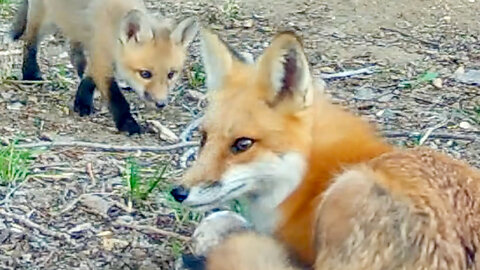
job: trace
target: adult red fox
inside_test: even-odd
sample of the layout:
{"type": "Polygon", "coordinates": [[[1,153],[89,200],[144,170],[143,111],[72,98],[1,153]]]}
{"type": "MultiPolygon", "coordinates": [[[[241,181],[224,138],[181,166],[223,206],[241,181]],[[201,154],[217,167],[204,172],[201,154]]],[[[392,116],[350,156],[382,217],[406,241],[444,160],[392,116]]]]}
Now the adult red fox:
{"type": "Polygon", "coordinates": [[[160,108],[166,105],[169,90],[178,79],[186,57],[186,49],[198,31],[195,19],[189,18],[181,22],[174,28],[171,23],[158,21],[148,13],[142,0],[24,0],[19,8],[12,30],[13,40],[21,39],[25,40],[22,72],[24,80],[41,80],[41,74],[37,61],[38,44],[43,34],[52,26],[56,26],[70,39],[71,51],[71,60],[81,80],[75,97],[74,110],[82,116],[91,114],[93,110],[93,95],[95,87],[101,92],[103,99],[107,100],[117,128],[130,134],[140,133],[141,129],[130,113],[129,105],[120,91],[115,79],[115,75],[125,79],[141,98],[153,103],[160,108]],[[88,62],[86,58],[84,51],[88,51],[88,62]]]}
{"type": "MultiPolygon", "coordinates": [[[[405,150],[396,149],[382,140],[370,126],[358,117],[329,102],[311,76],[307,60],[298,37],[290,32],[279,33],[255,64],[247,64],[214,34],[206,30],[202,34],[202,53],[209,92],[209,102],[201,129],[203,134],[198,160],[187,172],[181,185],[170,191],[176,200],[195,209],[209,209],[239,197],[247,198],[250,218],[257,232],[271,235],[288,249],[293,258],[317,270],[331,270],[448,269],[480,269],[480,172],[475,168],[447,156],[427,149],[405,150]]],[[[285,269],[289,267],[248,267],[243,258],[262,260],[277,246],[276,254],[282,254],[281,249],[270,238],[254,237],[249,233],[233,236],[207,257],[207,270],[232,269],[285,269]]],[[[271,255],[272,260],[277,263],[286,259],[271,255]]]]}

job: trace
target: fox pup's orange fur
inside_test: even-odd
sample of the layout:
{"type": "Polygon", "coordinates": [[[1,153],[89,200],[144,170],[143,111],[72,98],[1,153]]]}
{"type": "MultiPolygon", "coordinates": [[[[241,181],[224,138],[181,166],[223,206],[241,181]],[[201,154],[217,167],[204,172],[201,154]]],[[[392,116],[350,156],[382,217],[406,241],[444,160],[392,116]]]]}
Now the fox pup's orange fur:
{"type": "MultiPolygon", "coordinates": [[[[202,127],[203,139],[198,159],[186,174],[182,185],[171,191],[176,199],[193,208],[208,209],[243,196],[249,203],[250,219],[258,232],[270,234],[286,246],[294,258],[319,270],[336,269],[386,270],[391,269],[480,269],[480,174],[478,170],[444,155],[426,149],[408,150],[397,150],[382,140],[366,122],[329,102],[322,93],[322,87],[313,82],[301,43],[293,33],[280,33],[254,64],[245,63],[238,57],[215,35],[205,30],[202,34],[202,53],[206,71],[207,85],[210,91],[209,100],[202,127]]],[[[272,250],[258,250],[266,240],[248,235],[235,236],[213,251],[207,261],[208,270],[219,270],[221,264],[233,265],[229,269],[245,269],[246,262],[239,258],[271,256],[272,250]],[[235,249],[235,254],[224,253],[235,249]]]]}
{"type": "Polygon", "coordinates": [[[108,103],[118,129],[132,134],[140,132],[140,127],[131,116],[128,103],[121,93],[114,79],[115,75],[125,79],[140,97],[161,107],[166,106],[169,90],[175,83],[182,69],[186,54],[185,50],[197,32],[196,22],[191,18],[184,20],[174,28],[170,20],[159,21],[147,12],[142,0],[22,0],[13,27],[12,35],[14,39],[22,38],[25,42],[22,73],[25,80],[41,80],[41,74],[37,61],[37,48],[43,34],[52,26],[56,26],[70,39],[71,51],[71,60],[81,80],[75,100],[74,109],[82,116],[93,112],[93,92],[96,86],[108,103]],[[84,51],[88,52],[88,62],[84,51]]]}

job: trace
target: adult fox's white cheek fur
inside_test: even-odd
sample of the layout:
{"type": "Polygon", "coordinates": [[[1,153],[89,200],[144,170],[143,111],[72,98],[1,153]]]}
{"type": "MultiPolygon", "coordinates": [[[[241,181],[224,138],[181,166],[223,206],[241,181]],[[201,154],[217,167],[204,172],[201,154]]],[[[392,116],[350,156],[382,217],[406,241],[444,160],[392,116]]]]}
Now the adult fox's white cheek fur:
{"type": "Polygon", "coordinates": [[[186,205],[199,210],[209,210],[223,204],[228,201],[242,197],[247,196],[251,205],[253,223],[257,223],[256,225],[257,229],[263,230],[261,227],[268,231],[269,224],[257,224],[267,222],[269,218],[265,216],[275,208],[294,190],[295,190],[303,177],[306,167],[306,160],[302,155],[296,152],[290,152],[282,155],[267,154],[254,161],[247,163],[238,165],[234,165],[226,170],[219,181],[207,186],[194,186],[189,191],[189,195],[183,203],[186,205]]]}

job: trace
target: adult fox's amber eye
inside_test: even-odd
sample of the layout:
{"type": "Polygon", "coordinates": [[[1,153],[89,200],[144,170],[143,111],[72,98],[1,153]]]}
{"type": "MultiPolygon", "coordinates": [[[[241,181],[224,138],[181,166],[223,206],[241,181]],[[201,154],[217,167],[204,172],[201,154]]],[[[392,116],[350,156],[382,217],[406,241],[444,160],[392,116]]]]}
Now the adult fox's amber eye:
{"type": "Polygon", "coordinates": [[[150,79],[152,77],[152,73],[150,71],[146,70],[142,70],[140,71],[139,72],[140,76],[145,79],[150,79]]]}
{"type": "Polygon", "coordinates": [[[245,151],[252,147],[255,141],[253,139],[244,137],[243,137],[236,139],[232,146],[231,147],[231,151],[233,154],[237,154],[245,151]]]}

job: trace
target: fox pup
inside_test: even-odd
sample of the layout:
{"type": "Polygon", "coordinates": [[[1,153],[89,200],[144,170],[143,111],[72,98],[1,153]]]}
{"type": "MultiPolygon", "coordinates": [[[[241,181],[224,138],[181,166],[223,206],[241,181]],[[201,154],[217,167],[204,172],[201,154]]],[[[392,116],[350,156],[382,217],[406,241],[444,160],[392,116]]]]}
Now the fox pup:
{"type": "MultiPolygon", "coordinates": [[[[312,79],[301,42],[294,33],[284,32],[277,35],[254,64],[247,64],[214,34],[205,29],[202,33],[202,55],[206,72],[209,101],[201,129],[203,135],[198,160],[185,174],[182,184],[170,191],[174,198],[185,205],[202,210],[214,208],[230,200],[242,197],[249,203],[250,220],[258,233],[272,235],[285,246],[294,259],[318,270],[337,269],[385,270],[392,269],[480,269],[480,171],[445,155],[426,149],[404,150],[396,149],[384,141],[368,123],[328,101],[322,93],[323,89],[312,79]]],[[[206,260],[210,270],[224,269],[215,265],[227,264],[226,260],[236,260],[236,264],[228,269],[247,269],[239,258],[268,256],[272,250],[261,251],[252,248],[262,246],[263,239],[241,235],[233,240],[228,240],[206,260]],[[236,254],[224,255],[228,250],[235,250],[236,254]]]]}
{"type": "Polygon", "coordinates": [[[37,61],[37,50],[43,34],[53,26],[58,27],[70,40],[70,51],[71,61],[81,79],[74,102],[74,110],[82,116],[93,113],[93,95],[95,87],[100,91],[103,99],[107,101],[117,128],[130,134],[140,133],[141,129],[130,113],[129,105],[121,92],[114,78],[117,76],[125,80],[138,94],[141,98],[154,104],[160,108],[167,104],[168,93],[179,77],[186,57],[186,48],[192,41],[198,30],[197,23],[192,17],[181,22],[174,28],[168,20],[160,22],[147,12],[146,8],[141,0],[24,0],[20,6],[12,28],[12,38],[16,40],[21,39],[25,40],[22,72],[24,80],[41,80],[41,74],[37,61]],[[88,62],[85,53],[88,52],[88,62]]]}

